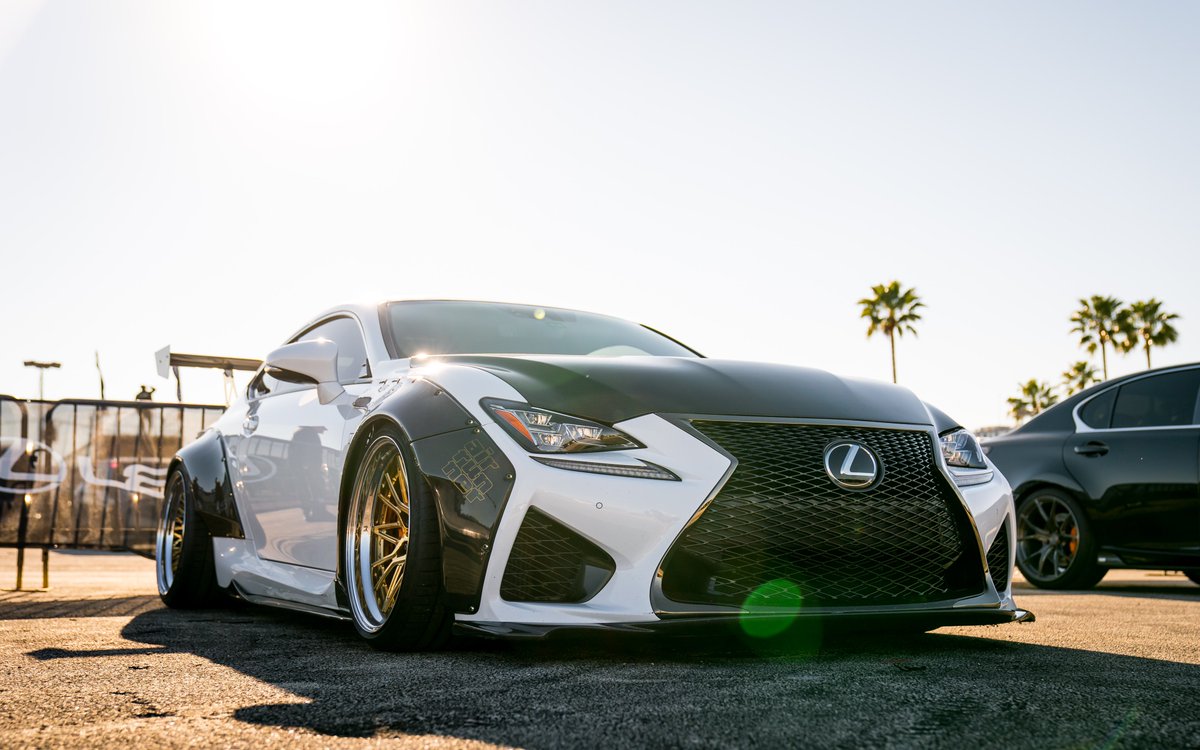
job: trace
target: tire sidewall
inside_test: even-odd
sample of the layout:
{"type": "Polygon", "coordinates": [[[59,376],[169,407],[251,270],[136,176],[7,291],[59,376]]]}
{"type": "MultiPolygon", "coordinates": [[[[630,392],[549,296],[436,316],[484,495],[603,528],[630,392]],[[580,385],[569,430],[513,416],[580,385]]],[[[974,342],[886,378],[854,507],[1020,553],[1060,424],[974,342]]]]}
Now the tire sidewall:
{"type": "MultiPolygon", "coordinates": [[[[169,501],[173,484],[178,481],[181,485],[181,501],[184,506],[184,536],[179,560],[170,585],[164,592],[160,587],[160,597],[168,606],[185,608],[210,605],[215,592],[215,583],[211,537],[197,511],[188,476],[182,466],[177,466],[168,476],[162,514],[159,523],[159,534],[164,533],[172,509],[169,501]]],[[[156,541],[156,577],[160,574],[161,552],[156,541]]]]}

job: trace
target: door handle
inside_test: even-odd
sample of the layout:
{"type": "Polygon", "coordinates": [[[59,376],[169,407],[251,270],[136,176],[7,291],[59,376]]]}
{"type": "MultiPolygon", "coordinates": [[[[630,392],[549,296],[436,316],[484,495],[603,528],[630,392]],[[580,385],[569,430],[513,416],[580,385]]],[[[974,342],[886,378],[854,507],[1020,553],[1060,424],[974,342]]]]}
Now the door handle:
{"type": "Polygon", "coordinates": [[[1105,443],[1097,441],[1091,441],[1083,445],[1075,446],[1073,451],[1077,454],[1090,457],[1097,456],[1103,456],[1109,452],[1109,448],[1105,443]]]}
{"type": "Polygon", "coordinates": [[[256,415],[249,415],[243,420],[242,429],[244,434],[249,435],[253,433],[257,428],[259,424],[259,417],[256,415]]]}

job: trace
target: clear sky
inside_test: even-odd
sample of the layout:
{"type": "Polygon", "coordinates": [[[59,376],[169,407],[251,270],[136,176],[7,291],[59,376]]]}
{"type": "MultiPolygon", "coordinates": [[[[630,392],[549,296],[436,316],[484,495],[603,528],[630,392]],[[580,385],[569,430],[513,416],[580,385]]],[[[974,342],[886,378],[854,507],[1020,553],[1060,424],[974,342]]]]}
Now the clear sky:
{"type": "MultiPolygon", "coordinates": [[[[177,351],[260,357],[315,312],[344,300],[442,296],[523,301],[608,312],[654,325],[711,356],[795,363],[884,380],[890,376],[887,341],[867,338],[855,303],[872,284],[897,278],[918,290],[928,305],[918,339],[903,339],[898,350],[900,381],[971,427],[1005,421],[1005,400],[1025,378],[1056,379],[1069,362],[1086,357],[1068,330],[1079,296],[1102,292],[1129,300],[1157,296],[1182,317],[1180,343],[1156,353],[1155,365],[1200,360],[1200,7],[1184,2],[836,2],[497,2],[353,3],[4,0],[0,5],[0,360],[0,394],[35,395],[37,379],[23,359],[58,359],[64,368],[47,376],[48,397],[97,396],[93,351],[100,351],[110,397],[132,397],[141,382],[174,391],[155,375],[152,352],[170,343],[177,351]]],[[[184,374],[187,400],[220,401],[219,375],[184,374]]],[[[1145,360],[1136,354],[1114,359],[1113,374],[1135,371],[1145,360]]]]}

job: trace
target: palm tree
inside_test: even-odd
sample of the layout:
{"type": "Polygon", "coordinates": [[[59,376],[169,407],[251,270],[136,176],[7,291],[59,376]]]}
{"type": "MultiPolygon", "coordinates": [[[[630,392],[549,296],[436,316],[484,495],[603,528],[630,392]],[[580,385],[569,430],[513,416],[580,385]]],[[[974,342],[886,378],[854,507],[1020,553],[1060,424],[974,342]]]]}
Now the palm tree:
{"type": "Polygon", "coordinates": [[[1170,322],[1179,318],[1177,314],[1164,312],[1161,308],[1162,302],[1154,298],[1148,300],[1135,302],[1130,305],[1127,318],[1127,326],[1123,331],[1126,337],[1126,345],[1130,350],[1141,344],[1145,351],[1147,368],[1151,368],[1151,347],[1156,346],[1161,347],[1178,339],[1178,332],[1170,322]]]}
{"type": "Polygon", "coordinates": [[[1019,422],[1028,417],[1036,415],[1058,401],[1058,397],[1049,384],[1032,379],[1023,384],[1019,384],[1019,396],[1007,398],[1010,409],[1009,413],[1019,422]]]}
{"type": "Polygon", "coordinates": [[[1116,298],[1094,295],[1089,299],[1079,299],[1080,308],[1073,313],[1070,320],[1074,325],[1071,332],[1080,334],[1080,345],[1086,347],[1089,353],[1094,353],[1098,347],[1101,351],[1104,380],[1108,380],[1107,359],[1107,347],[1110,343],[1117,349],[1128,351],[1128,344],[1119,336],[1128,317],[1122,301],[1116,298]]]}
{"type": "Polygon", "coordinates": [[[917,311],[924,306],[914,288],[903,289],[898,281],[893,281],[888,285],[880,284],[871,287],[873,296],[861,299],[858,303],[862,306],[861,317],[870,319],[867,334],[868,339],[879,330],[888,336],[891,347],[891,354],[893,382],[897,382],[895,350],[895,335],[903,336],[906,331],[916,335],[915,323],[921,320],[921,315],[917,311]]]}
{"type": "Polygon", "coordinates": [[[1100,381],[1096,371],[1088,361],[1077,361],[1062,373],[1063,384],[1066,389],[1067,395],[1072,395],[1085,389],[1089,386],[1100,381]]]}

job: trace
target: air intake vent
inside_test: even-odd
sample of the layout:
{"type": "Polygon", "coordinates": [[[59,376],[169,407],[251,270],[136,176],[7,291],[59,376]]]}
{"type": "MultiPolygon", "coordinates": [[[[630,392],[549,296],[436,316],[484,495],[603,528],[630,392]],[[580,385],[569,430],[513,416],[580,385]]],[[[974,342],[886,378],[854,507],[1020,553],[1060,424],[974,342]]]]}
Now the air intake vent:
{"type": "Polygon", "coordinates": [[[1009,523],[1007,519],[989,549],[987,559],[990,574],[998,592],[1002,595],[1008,583],[1010,566],[1009,545],[1009,523]]]}
{"type": "Polygon", "coordinates": [[[501,585],[501,596],[508,601],[574,603],[586,601],[596,594],[607,582],[615,570],[615,563],[606,552],[537,509],[530,509],[524,519],[513,546],[501,585]]]}

